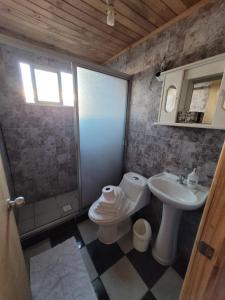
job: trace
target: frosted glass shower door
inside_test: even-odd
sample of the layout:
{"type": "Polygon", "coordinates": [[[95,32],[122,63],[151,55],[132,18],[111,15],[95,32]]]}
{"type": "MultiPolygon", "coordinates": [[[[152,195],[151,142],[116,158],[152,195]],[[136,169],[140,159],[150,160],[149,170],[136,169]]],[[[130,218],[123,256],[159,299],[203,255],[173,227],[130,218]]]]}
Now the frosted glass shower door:
{"type": "Polygon", "coordinates": [[[120,182],[122,174],[123,158],[125,131],[127,100],[128,81],[126,80],[87,69],[78,67],[77,72],[78,106],[80,146],[80,174],[81,200],[83,209],[97,199],[101,195],[101,190],[104,186],[109,184],[116,185],[120,182]]]}

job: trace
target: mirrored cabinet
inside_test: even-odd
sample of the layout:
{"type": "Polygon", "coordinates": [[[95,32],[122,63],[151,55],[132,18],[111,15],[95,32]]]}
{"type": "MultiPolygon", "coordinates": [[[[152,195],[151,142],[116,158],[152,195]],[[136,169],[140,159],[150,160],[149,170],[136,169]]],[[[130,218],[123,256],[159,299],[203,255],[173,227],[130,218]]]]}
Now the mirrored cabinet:
{"type": "Polygon", "coordinates": [[[165,125],[185,127],[193,127],[219,129],[225,129],[225,54],[224,54],[202,60],[197,62],[164,72],[162,73],[163,79],[163,83],[161,101],[157,125],[165,125]]]}

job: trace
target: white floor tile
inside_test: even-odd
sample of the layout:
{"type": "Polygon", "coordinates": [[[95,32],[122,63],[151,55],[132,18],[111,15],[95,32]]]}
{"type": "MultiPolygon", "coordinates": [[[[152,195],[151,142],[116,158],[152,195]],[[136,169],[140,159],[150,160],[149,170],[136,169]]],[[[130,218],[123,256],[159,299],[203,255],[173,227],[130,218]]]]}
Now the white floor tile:
{"type": "Polygon", "coordinates": [[[19,222],[18,227],[20,234],[23,234],[33,230],[35,227],[35,225],[34,218],[30,218],[32,219],[27,219],[19,222]]]}
{"type": "Polygon", "coordinates": [[[80,249],[82,257],[86,267],[91,281],[92,281],[98,277],[98,274],[92,261],[90,257],[86,247],[83,247],[80,249]]]}
{"type": "Polygon", "coordinates": [[[19,222],[29,219],[33,218],[34,216],[34,203],[29,203],[31,204],[26,204],[26,205],[20,208],[19,208],[18,212],[19,218],[19,222]]]}
{"type": "Polygon", "coordinates": [[[52,197],[45,199],[35,202],[35,215],[45,214],[49,212],[49,211],[56,210],[54,211],[58,210],[58,206],[55,197],[52,197]]]}
{"type": "Polygon", "coordinates": [[[97,235],[98,227],[95,223],[89,220],[86,220],[78,224],[78,227],[83,239],[85,244],[87,244],[91,242],[96,239],[97,239],[97,235]]]}
{"type": "Polygon", "coordinates": [[[153,287],[151,291],[156,298],[158,300],[178,300],[182,285],[183,281],[181,277],[179,275],[174,269],[170,267],[157,282],[153,287]]]}
{"type": "Polygon", "coordinates": [[[133,249],[132,234],[132,230],[129,231],[131,232],[129,232],[124,236],[117,242],[119,245],[119,246],[123,252],[123,253],[127,254],[129,252],[133,249]]]}
{"type": "Polygon", "coordinates": [[[78,210],[78,191],[77,190],[53,197],[47,198],[27,205],[18,210],[18,220],[17,218],[19,233],[22,234],[29,232],[39,227],[61,218],[69,215],[73,213],[78,210]],[[68,203],[72,206],[72,210],[66,212],[62,209],[63,205],[69,204],[68,203]]]}
{"type": "Polygon", "coordinates": [[[60,210],[61,215],[64,216],[74,212],[76,212],[79,210],[78,193],[77,191],[73,191],[66,193],[56,196],[56,200],[60,210]],[[72,210],[67,212],[63,211],[63,206],[67,206],[65,205],[70,205],[72,208],[72,210]]]}
{"type": "Polygon", "coordinates": [[[35,203],[35,227],[39,227],[43,225],[45,225],[61,217],[60,210],[57,204],[55,197],[53,197],[39,201],[35,203]]]}
{"type": "Polygon", "coordinates": [[[56,199],[59,205],[62,206],[67,203],[76,202],[76,201],[78,198],[78,193],[75,189],[75,191],[73,191],[66,193],[56,196],[56,199]]]}
{"type": "Polygon", "coordinates": [[[120,299],[127,300],[140,300],[144,296],[148,289],[144,282],[139,275],[126,256],[120,259],[120,260],[104,273],[100,277],[104,285],[109,296],[110,300],[116,300],[120,299]]]}

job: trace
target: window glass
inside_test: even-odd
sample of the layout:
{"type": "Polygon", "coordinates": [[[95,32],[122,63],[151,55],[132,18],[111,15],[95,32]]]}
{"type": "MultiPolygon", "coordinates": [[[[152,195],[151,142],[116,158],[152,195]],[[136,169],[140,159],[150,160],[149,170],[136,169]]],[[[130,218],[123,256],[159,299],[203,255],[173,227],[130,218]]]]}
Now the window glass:
{"type": "Polygon", "coordinates": [[[49,103],[61,105],[66,106],[74,106],[73,74],[66,72],[55,72],[42,69],[36,68],[31,65],[26,63],[20,62],[20,67],[25,98],[26,103],[38,103],[42,102],[47,104],[49,103]],[[31,75],[33,71],[34,76],[31,75]],[[59,78],[61,82],[60,85],[59,78]]]}
{"type": "Polygon", "coordinates": [[[32,103],[36,102],[34,100],[33,83],[32,85],[31,71],[30,66],[29,64],[21,63],[20,62],[20,66],[21,72],[23,85],[25,97],[26,102],[28,103],[32,103]]]}
{"type": "Polygon", "coordinates": [[[38,101],[49,102],[55,102],[59,103],[60,101],[59,91],[58,74],[54,72],[47,71],[38,69],[34,69],[35,78],[37,91],[37,95],[38,101]]]}
{"type": "Polygon", "coordinates": [[[68,106],[74,106],[74,100],[73,83],[73,77],[71,73],[69,73],[61,72],[61,77],[62,91],[63,105],[68,106]]]}

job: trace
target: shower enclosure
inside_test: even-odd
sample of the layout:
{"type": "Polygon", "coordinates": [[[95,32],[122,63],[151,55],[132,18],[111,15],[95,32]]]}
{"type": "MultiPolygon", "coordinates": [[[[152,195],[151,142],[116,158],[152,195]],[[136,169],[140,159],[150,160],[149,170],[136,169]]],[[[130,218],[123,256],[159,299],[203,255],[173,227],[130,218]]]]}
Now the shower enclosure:
{"type": "Polygon", "coordinates": [[[84,68],[78,67],[74,69],[75,71],[77,98],[77,111],[79,144],[79,177],[80,199],[81,209],[87,207],[100,196],[101,190],[104,186],[109,184],[116,185],[120,182],[122,174],[126,119],[128,87],[128,80],[84,68]]]}
{"type": "MultiPolygon", "coordinates": [[[[0,116],[3,129],[2,148],[7,153],[6,157],[12,177],[12,198],[25,195],[26,205],[15,212],[17,217],[20,236],[24,238],[74,217],[82,213],[99,197],[104,186],[110,184],[116,185],[121,181],[123,170],[123,161],[125,142],[126,124],[130,82],[130,77],[125,74],[115,72],[106,68],[93,65],[85,65],[79,61],[67,62],[71,71],[65,70],[73,75],[74,101],[74,107],[65,107],[49,104],[45,106],[38,103],[23,103],[19,109],[29,115],[26,124],[19,123],[8,126],[3,114],[0,116]],[[20,142],[17,148],[15,144],[15,138],[20,142]],[[50,187],[51,193],[46,193],[50,187]]],[[[22,90],[21,82],[15,78],[18,84],[22,90]]],[[[61,77],[60,85],[64,84],[61,77]]],[[[10,81],[12,76],[10,72],[10,81]]],[[[24,114],[20,119],[24,118],[24,114]]]]}

